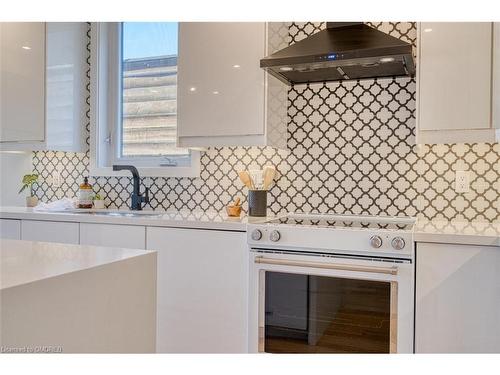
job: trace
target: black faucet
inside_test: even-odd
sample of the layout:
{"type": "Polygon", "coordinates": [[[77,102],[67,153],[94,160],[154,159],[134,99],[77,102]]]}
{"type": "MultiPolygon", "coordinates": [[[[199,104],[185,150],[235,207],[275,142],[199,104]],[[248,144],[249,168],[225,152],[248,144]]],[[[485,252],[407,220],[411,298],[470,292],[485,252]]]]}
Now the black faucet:
{"type": "Polygon", "coordinates": [[[144,196],[140,192],[140,177],[138,171],[135,166],[129,165],[113,165],[113,171],[128,170],[132,173],[133,181],[133,191],[131,197],[131,203],[130,210],[142,210],[142,203],[149,203],[149,189],[145,188],[144,196]]]}

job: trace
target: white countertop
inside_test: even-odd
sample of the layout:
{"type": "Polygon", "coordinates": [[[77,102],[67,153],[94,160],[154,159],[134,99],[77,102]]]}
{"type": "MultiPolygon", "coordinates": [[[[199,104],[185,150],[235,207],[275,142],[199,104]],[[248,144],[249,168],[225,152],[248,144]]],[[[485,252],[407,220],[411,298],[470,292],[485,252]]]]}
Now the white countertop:
{"type": "Polygon", "coordinates": [[[5,289],[49,278],[83,270],[139,256],[151,256],[156,253],[152,251],[103,247],[51,243],[0,239],[0,289],[5,289]]]}
{"type": "Polygon", "coordinates": [[[37,211],[31,208],[12,206],[2,206],[0,209],[0,218],[75,222],[100,223],[135,225],[191,228],[239,231],[246,231],[246,225],[249,219],[243,214],[239,217],[228,217],[227,214],[213,211],[202,211],[198,210],[190,211],[183,210],[151,211],[141,211],[137,212],[126,210],[74,210],[66,212],[37,211]],[[94,214],[88,212],[95,212],[99,213],[108,212],[120,213],[118,212],[133,213],[137,216],[130,217],[124,216],[113,216],[94,214]],[[147,214],[156,214],[154,217],[147,214]]]}
{"type": "MultiPolygon", "coordinates": [[[[66,212],[35,211],[34,209],[25,207],[3,206],[0,210],[0,218],[55,221],[117,224],[172,227],[237,231],[246,231],[247,223],[256,222],[261,222],[267,218],[251,218],[242,214],[239,218],[229,217],[224,213],[214,211],[188,210],[146,211],[134,212],[135,217],[101,215],[89,214],[88,211],[101,212],[121,212],[130,213],[130,210],[77,210],[66,212]],[[147,216],[152,213],[156,216],[147,216]]],[[[493,222],[456,220],[449,221],[444,219],[432,220],[418,219],[414,231],[414,239],[418,242],[430,242],[494,246],[500,246],[500,221],[493,222]]]]}
{"type": "Polygon", "coordinates": [[[416,242],[428,242],[491,246],[500,246],[500,222],[473,221],[457,220],[432,220],[418,219],[414,231],[414,238],[416,242]]]}

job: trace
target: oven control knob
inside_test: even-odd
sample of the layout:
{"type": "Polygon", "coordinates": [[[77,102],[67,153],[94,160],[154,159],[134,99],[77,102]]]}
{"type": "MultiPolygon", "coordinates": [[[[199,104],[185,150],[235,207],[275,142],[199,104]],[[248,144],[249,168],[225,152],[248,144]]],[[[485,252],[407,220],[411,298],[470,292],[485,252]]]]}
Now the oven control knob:
{"type": "Polygon", "coordinates": [[[260,240],[262,237],[262,232],[258,229],[254,229],[251,234],[252,241],[253,240],[257,241],[260,240]]]}
{"type": "Polygon", "coordinates": [[[403,238],[399,237],[395,237],[391,242],[392,246],[395,250],[402,250],[405,246],[405,242],[403,238]]]}
{"type": "Polygon", "coordinates": [[[382,245],[382,240],[380,236],[376,235],[375,235],[370,238],[370,245],[374,248],[380,248],[382,245]]]}
{"type": "Polygon", "coordinates": [[[281,236],[279,231],[275,230],[273,230],[270,234],[270,235],[269,239],[273,242],[276,242],[280,240],[281,236]]]}

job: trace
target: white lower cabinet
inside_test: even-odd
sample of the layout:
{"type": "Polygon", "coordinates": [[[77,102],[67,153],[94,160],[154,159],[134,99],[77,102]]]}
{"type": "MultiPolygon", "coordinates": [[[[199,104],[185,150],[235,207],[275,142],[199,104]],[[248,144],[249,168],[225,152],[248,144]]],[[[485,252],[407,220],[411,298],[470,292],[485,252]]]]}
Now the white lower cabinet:
{"type": "Polygon", "coordinates": [[[158,269],[157,298],[158,307],[157,324],[157,351],[174,353],[228,353],[232,352],[241,353],[247,352],[247,306],[248,264],[245,232],[147,227],[147,249],[158,251],[157,258],[158,269]]]}
{"type": "Polygon", "coordinates": [[[78,244],[79,242],[79,223],[69,222],[38,221],[35,220],[22,220],[21,225],[21,239],[24,240],[61,243],[78,244]]]}
{"type": "Polygon", "coordinates": [[[21,238],[21,222],[20,220],[10,219],[0,219],[0,239],[13,239],[20,240],[21,238]]]}
{"type": "Polygon", "coordinates": [[[80,223],[80,244],[85,245],[126,248],[141,249],[145,249],[146,245],[146,230],[144,226],[126,225],[80,223]]]}
{"type": "Polygon", "coordinates": [[[417,243],[416,252],[416,296],[415,349],[417,353],[475,353],[500,352],[500,247],[426,243],[417,243]]]}

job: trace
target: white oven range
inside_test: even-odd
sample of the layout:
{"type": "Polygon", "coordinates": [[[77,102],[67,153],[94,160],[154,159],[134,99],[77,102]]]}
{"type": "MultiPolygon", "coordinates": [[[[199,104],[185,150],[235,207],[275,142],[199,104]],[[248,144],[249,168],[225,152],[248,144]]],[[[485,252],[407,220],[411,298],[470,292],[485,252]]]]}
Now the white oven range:
{"type": "Polygon", "coordinates": [[[248,224],[247,232],[250,255],[249,348],[251,352],[291,353],[413,353],[414,307],[414,245],[413,236],[414,218],[374,216],[302,214],[288,214],[259,223],[248,224]]]}

